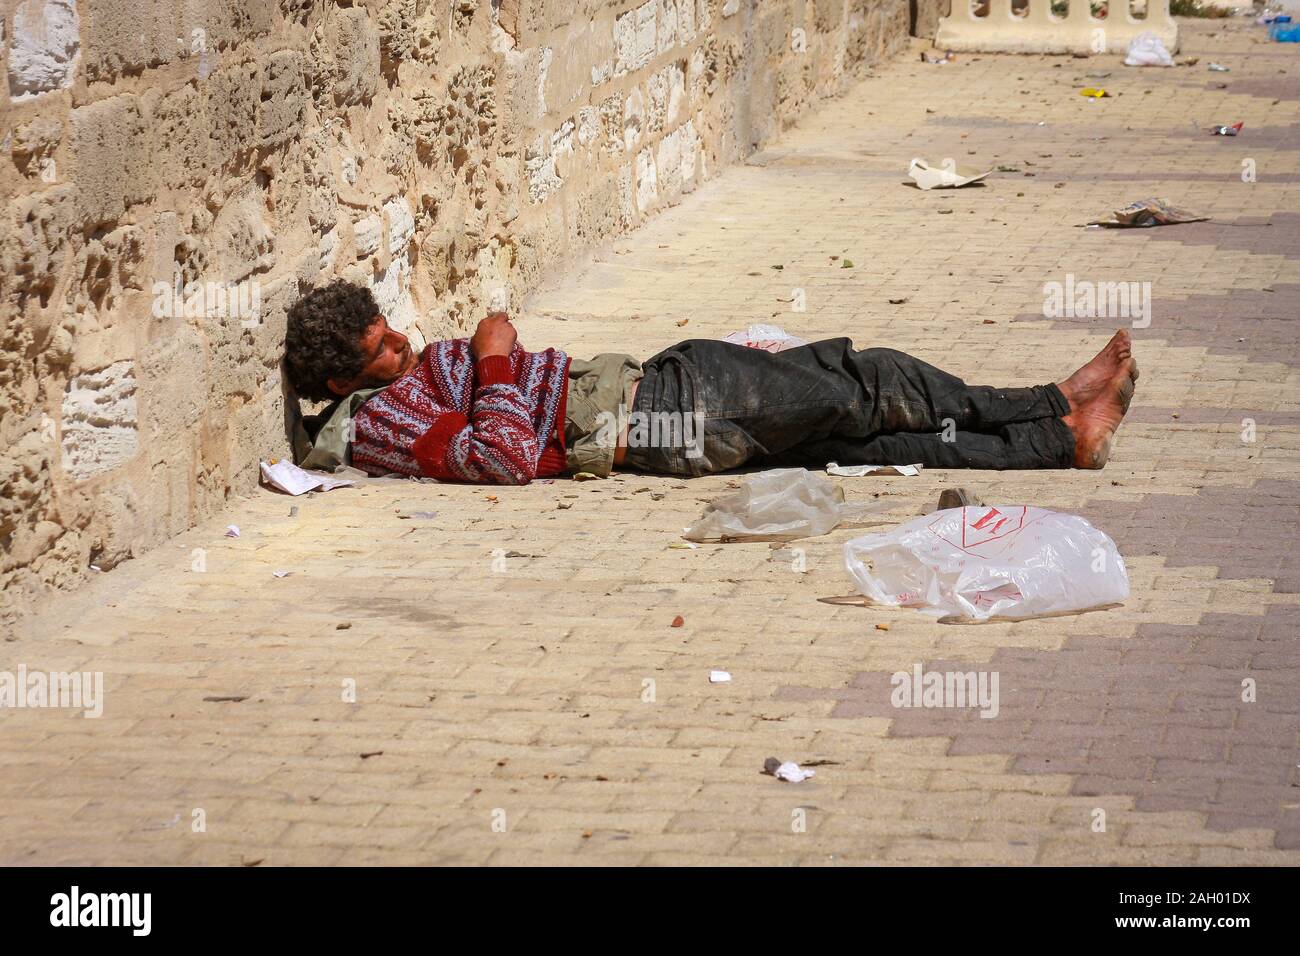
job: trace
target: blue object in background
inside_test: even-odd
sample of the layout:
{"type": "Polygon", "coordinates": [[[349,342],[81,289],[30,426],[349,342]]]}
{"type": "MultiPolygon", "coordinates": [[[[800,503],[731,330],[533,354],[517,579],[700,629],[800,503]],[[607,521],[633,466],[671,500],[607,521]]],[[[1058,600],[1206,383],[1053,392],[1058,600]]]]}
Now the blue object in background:
{"type": "Polygon", "coordinates": [[[1300,27],[1293,24],[1291,16],[1277,16],[1269,26],[1269,38],[1278,42],[1300,42],[1300,27]]]}

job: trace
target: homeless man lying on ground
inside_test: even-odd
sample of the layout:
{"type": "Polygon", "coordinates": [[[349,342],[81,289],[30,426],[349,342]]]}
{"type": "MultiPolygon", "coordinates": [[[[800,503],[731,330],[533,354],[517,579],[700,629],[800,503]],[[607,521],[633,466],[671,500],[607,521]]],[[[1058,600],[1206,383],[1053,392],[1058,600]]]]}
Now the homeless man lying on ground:
{"type": "Polygon", "coordinates": [[[373,474],[395,473],[477,483],[524,484],[535,478],[585,470],[605,477],[614,466],[658,474],[696,476],[748,465],[913,464],[952,469],[1102,468],[1139,376],[1127,331],[1117,332],[1101,352],[1062,383],[1014,388],[974,386],[902,352],[884,348],[854,349],[849,338],[830,339],[775,353],[714,340],[686,340],[641,363],[629,355],[605,354],[581,362],[554,348],[526,353],[506,315],[494,313],[479,323],[473,338],[435,341],[417,355],[405,335],[389,328],[369,290],[340,280],[308,292],[289,311],[285,365],[290,382],[301,398],[337,401],[302,431],[296,457],[309,468],[347,463],[373,474]]]}

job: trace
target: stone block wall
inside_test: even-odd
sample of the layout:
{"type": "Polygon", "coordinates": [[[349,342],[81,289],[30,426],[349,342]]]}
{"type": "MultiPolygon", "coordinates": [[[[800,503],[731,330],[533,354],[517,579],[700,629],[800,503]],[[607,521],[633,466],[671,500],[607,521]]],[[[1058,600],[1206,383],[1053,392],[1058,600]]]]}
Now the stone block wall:
{"type": "Polygon", "coordinates": [[[11,618],[43,592],[75,583],[177,533],[256,485],[258,459],[285,454],[285,391],[280,371],[286,307],[309,286],[336,274],[371,284],[391,324],[424,341],[470,330],[491,303],[508,306],[568,257],[632,227],[779,133],[810,107],[904,45],[910,24],[932,0],[63,0],[0,1],[0,188],[6,199],[0,228],[0,620],[11,618]]]}

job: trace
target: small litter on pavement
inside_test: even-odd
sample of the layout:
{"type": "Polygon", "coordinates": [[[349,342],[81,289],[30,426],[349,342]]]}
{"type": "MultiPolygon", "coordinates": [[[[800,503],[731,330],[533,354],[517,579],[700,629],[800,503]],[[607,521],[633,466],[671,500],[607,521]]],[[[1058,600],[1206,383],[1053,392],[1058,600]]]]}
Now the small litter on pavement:
{"type": "Polygon", "coordinates": [[[398,515],[399,519],[410,520],[431,520],[437,518],[438,512],[434,511],[414,511],[398,515]]]}
{"type": "Polygon", "coordinates": [[[1093,99],[1110,98],[1111,94],[1102,88],[1093,88],[1089,87],[1081,90],[1080,95],[1093,99]]]}
{"type": "Polygon", "coordinates": [[[690,541],[716,542],[792,540],[825,534],[842,523],[858,521],[868,514],[887,509],[888,503],[846,503],[842,488],[801,468],[769,470],[748,478],[736,491],[722,496],[709,504],[700,518],[683,532],[683,537],[690,541]]]}
{"type": "Polygon", "coordinates": [[[272,572],[275,578],[284,578],[291,575],[293,572],[286,570],[277,570],[272,572]]]}
{"type": "Polygon", "coordinates": [[[1199,215],[1172,205],[1166,198],[1148,198],[1139,200],[1113,212],[1110,219],[1089,221],[1088,225],[1092,225],[1113,228],[1132,228],[1206,221],[1209,217],[1199,215]]]}
{"type": "Polygon", "coordinates": [[[1208,70],[1212,72],[1230,72],[1230,68],[1221,65],[1217,63],[1211,62],[1208,66],[1208,70]]]}
{"type": "Polygon", "coordinates": [[[236,538],[240,538],[240,530],[238,526],[233,524],[229,525],[225,533],[225,537],[236,538]]]}
{"type": "Polygon", "coordinates": [[[782,762],[774,757],[770,757],[765,760],[763,772],[786,782],[799,783],[816,775],[816,771],[809,769],[801,769],[799,765],[792,761],[782,762]]]}
{"type": "Polygon", "coordinates": [[[1209,132],[1213,135],[1226,136],[1237,136],[1243,127],[1245,122],[1238,122],[1234,124],[1218,126],[1210,128],[1209,132]]]}
{"type": "Polygon", "coordinates": [[[934,65],[942,65],[956,61],[957,57],[953,52],[949,51],[941,55],[932,54],[926,51],[922,51],[921,56],[922,62],[934,65]]]}
{"type": "Polygon", "coordinates": [[[1169,67],[1175,66],[1172,57],[1159,37],[1154,33],[1148,31],[1139,34],[1130,42],[1124,64],[1128,66],[1146,66],[1169,67]]]}
{"type": "Polygon", "coordinates": [[[322,472],[306,470],[285,459],[260,462],[260,466],[262,478],[268,485],[295,496],[314,490],[328,491],[339,487],[352,486],[355,482],[348,479],[338,479],[322,472]]]}
{"type": "Polygon", "coordinates": [[[914,477],[919,475],[922,468],[922,464],[900,465],[862,465],[842,466],[835,462],[829,462],[826,467],[827,474],[842,477],[863,477],[871,475],[884,476],[899,476],[914,477]]]}
{"type": "Polygon", "coordinates": [[[946,159],[939,167],[933,166],[926,160],[919,158],[912,158],[907,174],[921,190],[928,190],[938,188],[957,188],[966,186],[983,180],[992,170],[981,170],[973,167],[957,165],[950,159],[946,159]]]}
{"type": "Polygon", "coordinates": [[[981,506],[985,503],[975,493],[964,487],[954,487],[945,489],[941,492],[936,510],[944,510],[955,508],[974,506],[981,506]]]}
{"type": "Polygon", "coordinates": [[[181,814],[177,813],[169,820],[143,826],[141,829],[145,831],[156,831],[174,828],[178,825],[181,819],[181,814]]]}
{"type": "Polygon", "coordinates": [[[1116,605],[1129,597],[1130,589],[1126,567],[1112,540],[1082,517],[1024,505],[999,505],[947,509],[905,523],[888,532],[858,537],[844,544],[845,567],[870,605],[913,608],[946,622],[977,623],[993,620],[1020,620],[1081,612],[1116,605]]]}
{"type": "Polygon", "coordinates": [[[724,337],[722,341],[775,353],[807,344],[806,340],[791,335],[778,326],[767,324],[751,324],[744,330],[733,332],[724,337]]]}
{"type": "Polygon", "coordinates": [[[710,670],[709,681],[712,683],[726,683],[731,682],[732,678],[730,672],[719,670],[710,670]]]}

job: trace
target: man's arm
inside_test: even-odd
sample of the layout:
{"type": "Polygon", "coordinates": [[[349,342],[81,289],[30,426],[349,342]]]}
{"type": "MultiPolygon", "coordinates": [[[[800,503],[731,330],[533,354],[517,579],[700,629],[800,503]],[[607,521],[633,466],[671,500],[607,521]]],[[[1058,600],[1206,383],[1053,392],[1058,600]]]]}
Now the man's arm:
{"type": "Polygon", "coordinates": [[[469,417],[457,412],[446,412],[414,444],[412,452],[425,475],[446,479],[504,484],[525,484],[536,477],[539,443],[526,398],[514,383],[510,356],[517,344],[517,332],[503,313],[495,313],[482,320],[469,344],[475,359],[475,388],[469,417]]]}

